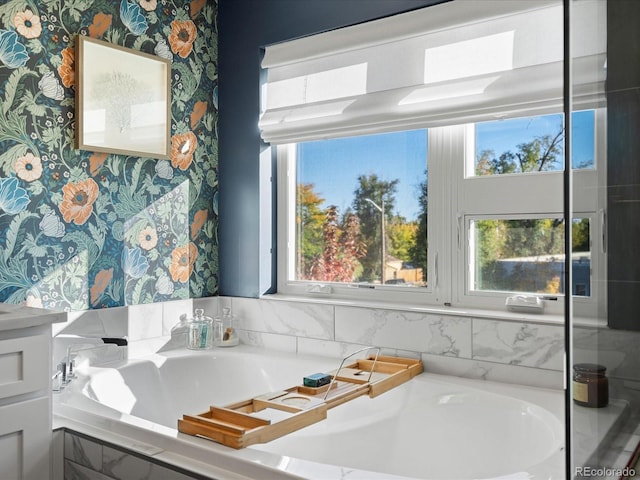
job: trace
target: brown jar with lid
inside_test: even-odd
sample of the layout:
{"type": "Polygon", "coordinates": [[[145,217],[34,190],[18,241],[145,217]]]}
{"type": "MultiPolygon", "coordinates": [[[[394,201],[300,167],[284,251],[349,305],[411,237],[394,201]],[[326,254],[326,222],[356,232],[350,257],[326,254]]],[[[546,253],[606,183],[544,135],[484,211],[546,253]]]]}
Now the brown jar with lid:
{"type": "Polygon", "coordinates": [[[573,398],[575,403],[582,406],[596,408],[604,407],[608,405],[608,380],[606,376],[606,367],[602,365],[589,363],[574,364],[573,387],[573,398]]]}

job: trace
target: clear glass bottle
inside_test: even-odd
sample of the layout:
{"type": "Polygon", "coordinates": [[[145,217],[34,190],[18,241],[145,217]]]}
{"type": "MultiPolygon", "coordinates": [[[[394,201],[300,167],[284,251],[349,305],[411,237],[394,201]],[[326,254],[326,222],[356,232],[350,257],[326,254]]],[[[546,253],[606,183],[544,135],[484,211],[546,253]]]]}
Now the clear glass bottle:
{"type": "Polygon", "coordinates": [[[214,319],[214,325],[213,338],[214,346],[219,346],[222,341],[223,336],[224,332],[222,317],[220,315],[216,315],[214,319]]]}
{"type": "Polygon", "coordinates": [[[235,316],[231,313],[231,309],[227,307],[224,307],[222,316],[216,318],[214,343],[216,346],[227,347],[238,345],[239,341],[238,333],[235,326],[235,316]]]}
{"type": "Polygon", "coordinates": [[[188,324],[187,348],[197,350],[208,349],[212,347],[213,341],[213,321],[210,317],[204,316],[204,309],[196,309],[194,318],[191,319],[188,324]]]}

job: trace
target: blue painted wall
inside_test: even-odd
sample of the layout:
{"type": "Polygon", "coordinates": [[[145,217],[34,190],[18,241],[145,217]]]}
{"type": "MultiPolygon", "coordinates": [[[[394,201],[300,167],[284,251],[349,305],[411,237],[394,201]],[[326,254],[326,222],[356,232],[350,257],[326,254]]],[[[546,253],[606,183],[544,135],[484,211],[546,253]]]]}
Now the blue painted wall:
{"type": "MultiPolygon", "coordinates": [[[[219,132],[220,174],[220,294],[232,296],[256,297],[269,287],[260,284],[262,262],[259,242],[260,182],[259,156],[265,145],[261,143],[258,129],[262,47],[266,45],[379,18],[434,4],[442,0],[219,0],[219,113],[221,118],[219,132]]],[[[275,242],[274,241],[271,269],[271,288],[275,283],[275,242]]],[[[273,162],[268,168],[275,174],[273,162]]]]}

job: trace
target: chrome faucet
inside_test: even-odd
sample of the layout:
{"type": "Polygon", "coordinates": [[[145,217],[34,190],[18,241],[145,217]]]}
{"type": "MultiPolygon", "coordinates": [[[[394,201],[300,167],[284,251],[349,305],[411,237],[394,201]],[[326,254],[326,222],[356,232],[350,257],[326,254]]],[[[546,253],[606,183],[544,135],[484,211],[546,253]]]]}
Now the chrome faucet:
{"type": "Polygon", "coordinates": [[[62,371],[63,372],[62,379],[62,384],[68,384],[75,375],[74,368],[75,370],[75,358],[80,351],[95,348],[96,344],[70,344],[67,348],[66,355],[61,363],[62,371]]]}
{"type": "Polygon", "coordinates": [[[84,339],[86,343],[73,343],[69,344],[66,350],[66,354],[61,361],[57,363],[56,371],[52,377],[52,390],[59,391],[75,377],[75,359],[80,351],[91,350],[103,347],[108,344],[112,344],[118,346],[127,346],[128,342],[126,338],[117,338],[107,337],[103,338],[87,337],[77,337],[80,339],[84,339]],[[93,339],[93,342],[88,341],[93,339]]]}

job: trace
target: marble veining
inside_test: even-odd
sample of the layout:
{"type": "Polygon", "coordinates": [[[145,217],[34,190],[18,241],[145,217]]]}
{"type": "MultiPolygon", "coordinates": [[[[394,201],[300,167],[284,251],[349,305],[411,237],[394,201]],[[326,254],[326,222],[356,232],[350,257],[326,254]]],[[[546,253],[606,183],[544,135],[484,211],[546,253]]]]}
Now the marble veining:
{"type": "Polygon", "coordinates": [[[454,317],[446,317],[402,311],[348,307],[336,307],[336,340],[340,341],[370,345],[443,355],[471,357],[471,324],[470,319],[454,317]]]}
{"type": "Polygon", "coordinates": [[[422,358],[426,371],[439,374],[455,376],[514,384],[524,384],[544,388],[561,389],[563,385],[562,371],[545,369],[493,362],[426,354],[422,354],[422,358]]]}
{"type": "Polygon", "coordinates": [[[297,346],[296,337],[294,336],[251,331],[240,331],[240,339],[241,343],[254,346],[280,351],[291,352],[296,352],[297,346]]]}
{"type": "MultiPolygon", "coordinates": [[[[310,355],[316,355],[334,357],[337,359],[341,359],[350,355],[364,347],[369,346],[364,344],[332,341],[326,341],[299,337],[298,340],[298,353],[310,355]]],[[[419,358],[420,354],[414,351],[388,348],[381,348],[380,353],[382,355],[396,356],[410,358],[419,358]]]]}
{"type": "Polygon", "coordinates": [[[470,358],[471,354],[471,319],[456,317],[439,317],[429,317],[429,328],[431,335],[426,353],[450,356],[470,358]]]}
{"type": "Polygon", "coordinates": [[[584,362],[598,363],[606,366],[610,376],[616,376],[629,380],[640,381],[640,370],[637,365],[640,358],[640,332],[633,332],[621,330],[583,327],[574,327],[574,357],[575,363],[584,362]]]}
{"type": "Polygon", "coordinates": [[[64,480],[114,480],[103,474],[84,466],[76,463],[69,460],[65,460],[64,465],[64,480]]]}
{"type": "Polygon", "coordinates": [[[564,332],[563,327],[512,322],[503,322],[495,320],[473,319],[473,358],[483,360],[514,365],[561,370],[563,366],[564,340],[564,332]]]}
{"type": "Polygon", "coordinates": [[[232,310],[238,318],[238,327],[249,330],[253,330],[323,339],[334,339],[333,306],[328,305],[297,302],[291,302],[238,298],[232,298],[232,310]]]}
{"type": "Polygon", "coordinates": [[[187,480],[193,478],[199,478],[199,476],[190,476],[121,450],[66,432],[64,436],[64,480],[187,480]]]}
{"type": "Polygon", "coordinates": [[[64,437],[64,444],[65,458],[66,458],[78,464],[85,466],[94,470],[100,471],[102,467],[102,445],[85,439],[78,436],[66,433],[64,437]]]}
{"type": "Polygon", "coordinates": [[[108,447],[104,447],[104,455],[103,472],[112,478],[120,480],[147,480],[151,478],[153,464],[137,458],[129,454],[108,447]]]}

